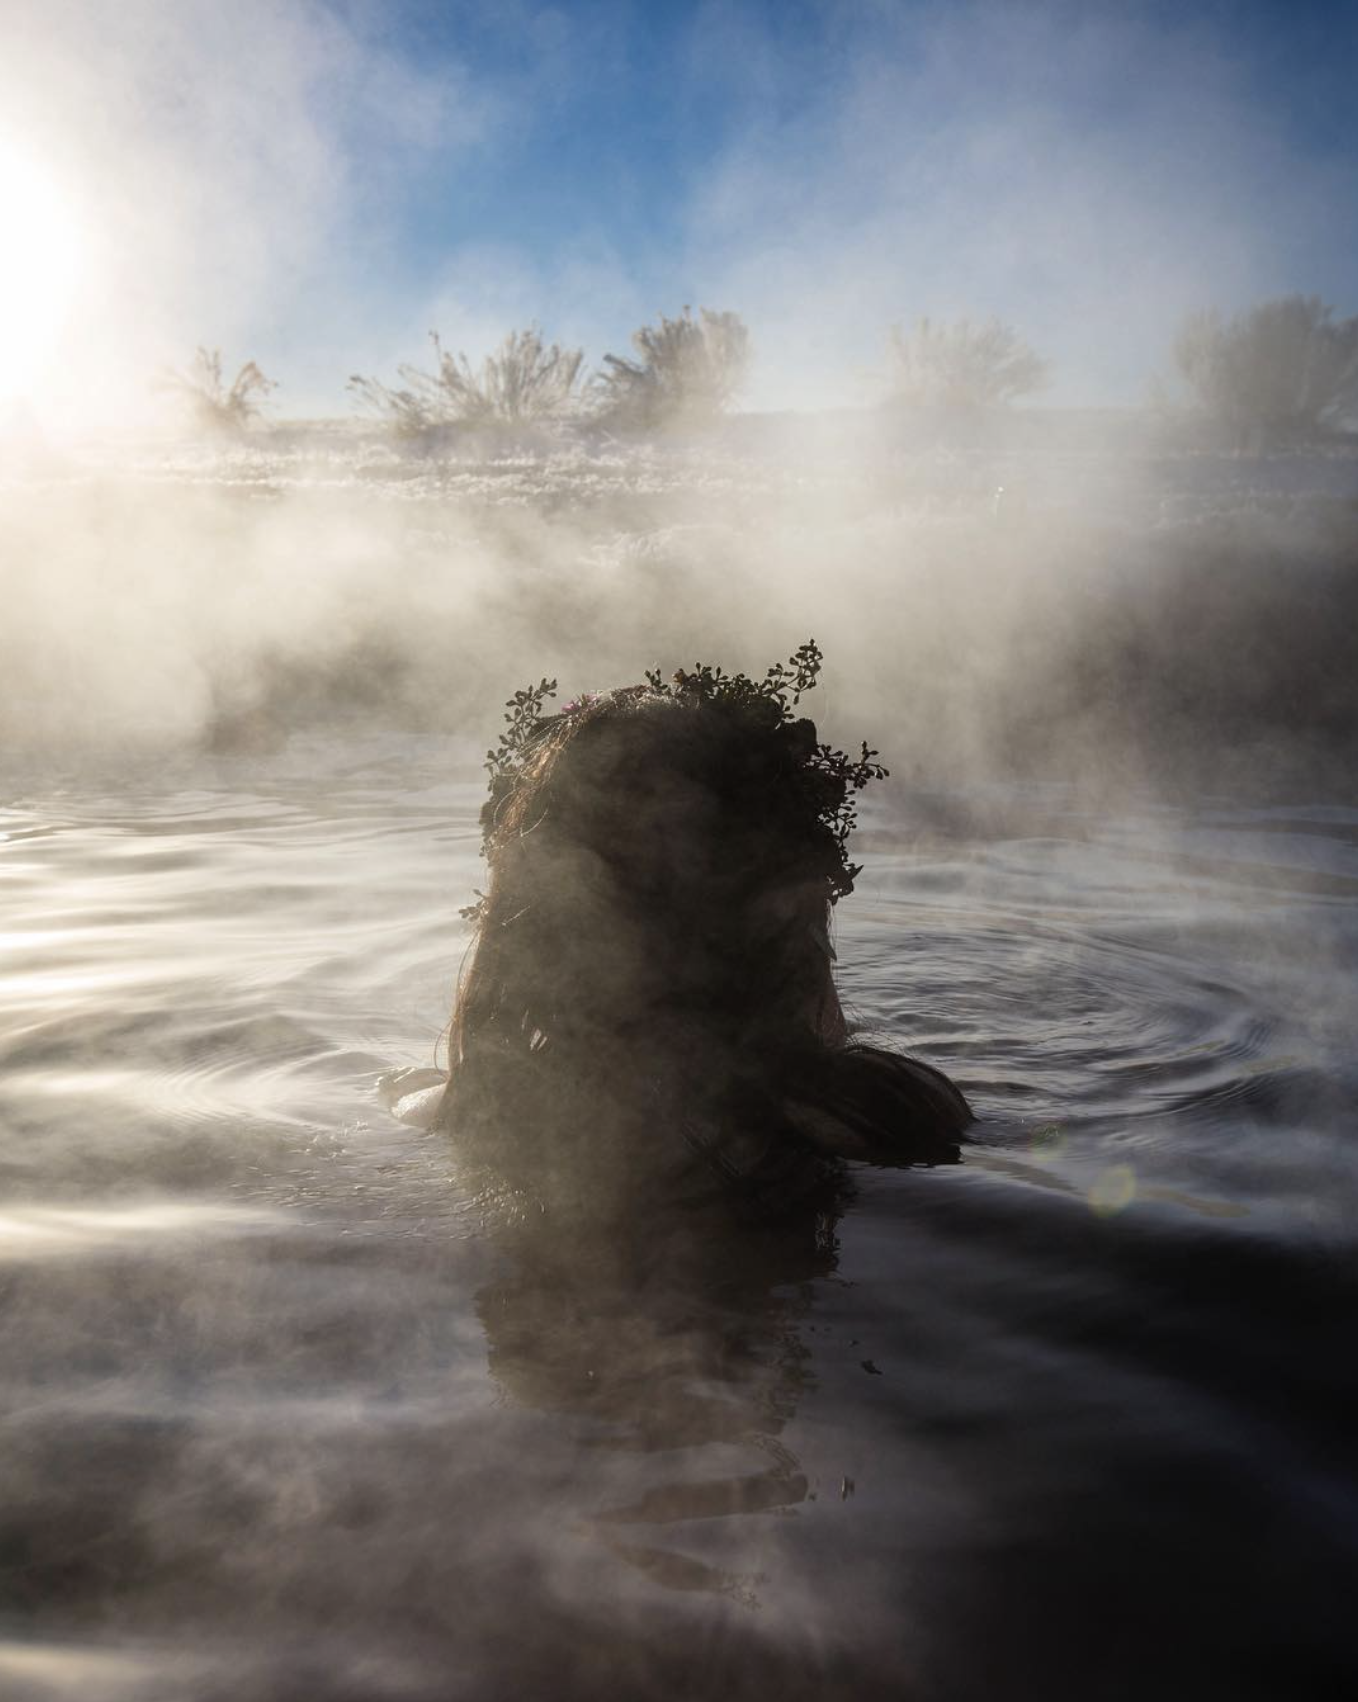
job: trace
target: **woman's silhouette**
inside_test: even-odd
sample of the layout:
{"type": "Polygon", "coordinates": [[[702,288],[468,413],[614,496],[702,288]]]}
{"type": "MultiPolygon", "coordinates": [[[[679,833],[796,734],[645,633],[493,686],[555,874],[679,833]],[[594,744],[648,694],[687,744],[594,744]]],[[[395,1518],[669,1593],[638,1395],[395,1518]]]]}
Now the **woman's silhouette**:
{"type": "Polygon", "coordinates": [[[858,761],[819,743],[814,725],[790,712],[818,674],[821,653],[811,643],[760,682],[708,668],[582,698],[555,715],[541,714],[553,681],[515,696],[499,751],[490,753],[491,795],[482,816],[490,881],[473,914],[477,930],[452,1017],[449,1073],[432,1121],[456,1135],[462,1152],[538,1202],[607,1211],[652,1197],[719,1197],[765,1217],[833,1190],[843,1156],[892,1163],[948,1161],[971,1115],[962,1094],[936,1069],[891,1051],[851,1041],[834,982],[828,926],[831,905],[854,885],[846,850],[858,789],[884,772],[865,745],[858,761]]]}

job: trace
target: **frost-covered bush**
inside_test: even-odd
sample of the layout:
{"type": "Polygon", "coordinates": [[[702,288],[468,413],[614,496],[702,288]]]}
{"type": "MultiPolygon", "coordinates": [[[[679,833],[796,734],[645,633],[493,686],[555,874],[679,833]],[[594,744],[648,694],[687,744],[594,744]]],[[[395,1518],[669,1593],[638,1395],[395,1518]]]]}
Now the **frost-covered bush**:
{"type": "Polygon", "coordinates": [[[601,419],[622,429],[649,430],[709,422],[729,406],[744,379],[749,359],[749,333],[739,314],[700,308],[697,320],[687,305],[676,319],[661,317],[658,325],[641,327],[631,337],[638,359],[607,354],[595,387],[601,419]]]}
{"type": "Polygon", "coordinates": [[[156,380],[156,388],[173,396],[195,426],[210,433],[228,435],[243,431],[260,415],[264,401],[277,384],[265,376],[254,361],[242,365],[229,387],[225,382],[220,351],[199,346],[187,370],[167,369],[156,380]]]}
{"type": "Polygon", "coordinates": [[[494,431],[555,423],[571,417],[580,410],[582,352],[544,343],[540,330],[533,327],[508,334],[500,346],[474,371],[465,354],[446,351],[437,332],[430,333],[437,361],[433,374],[406,364],[397,369],[404,387],[391,388],[377,380],[354,375],[347,386],[365,408],[391,424],[402,435],[419,435],[453,426],[494,431]]]}
{"type": "Polygon", "coordinates": [[[1036,354],[1011,327],[994,318],[979,324],[966,319],[938,322],[924,316],[906,333],[897,325],[890,330],[892,399],[905,406],[946,415],[966,415],[1003,405],[1043,387],[1048,377],[1048,363],[1036,354]]]}
{"type": "Polygon", "coordinates": [[[1358,424],[1358,318],[1335,320],[1333,309],[1316,297],[1292,296],[1270,300],[1225,321],[1213,310],[1196,311],[1183,322],[1174,346],[1175,364],[1193,400],[1208,418],[1226,428],[1240,448],[1282,447],[1310,441],[1332,428],[1358,424]]]}

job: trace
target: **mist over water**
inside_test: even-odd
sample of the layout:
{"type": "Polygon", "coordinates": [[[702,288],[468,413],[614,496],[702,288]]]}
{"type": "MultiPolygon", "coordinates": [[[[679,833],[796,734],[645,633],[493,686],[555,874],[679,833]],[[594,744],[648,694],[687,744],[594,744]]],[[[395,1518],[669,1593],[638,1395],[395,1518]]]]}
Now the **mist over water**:
{"type": "Polygon", "coordinates": [[[279,753],[182,761],[130,782],[33,793],[6,813],[3,1091],[6,1502],[0,1526],[10,1695],[478,1696],[520,1687],[560,1695],[788,1692],[971,1693],[1021,1663],[1035,1684],[1089,1678],[1118,1646],[1120,1672],[1224,1695],[1290,1670],[1300,1641],[1313,1671],[1347,1670],[1340,1600],[1353,1549],[1346,1409],[1334,1380],[1349,1317],[1354,1154],[1349,1136],[1358,819],[1340,808],[1085,811],[1067,791],[1010,790],[1002,832],[958,820],[977,795],[961,788],[865,835],[868,872],[837,924],[843,987],[856,1021],[955,1073],[982,1118],[959,1169],[892,1173],[859,1168],[838,1222],[738,1236],[685,1215],[600,1232],[503,1216],[460,1169],[456,1145],[388,1120],[374,1086],[380,1072],[430,1061],[464,932],[453,911],[477,879],[477,785],[457,783],[458,749],[442,735],[300,735],[279,753]]]}
{"type": "Polygon", "coordinates": [[[970,458],[863,449],[861,424],[742,424],[722,444],[425,460],[346,434],[286,436],[239,452],[107,451],[5,485],[0,520],[13,573],[5,628],[4,964],[0,971],[0,1273],[4,1294],[3,1689],[19,1698],[597,1696],[1018,1693],[1275,1694],[1300,1669],[1338,1686],[1354,1669],[1345,1595],[1356,1523],[1343,1366],[1352,1302],[1358,818],[1344,780],[1351,757],[1352,462],[1123,463],[1007,447],[970,458]],[[892,1173],[855,1166],[840,1211],[785,1230],[743,1230],[682,1213],[604,1230],[511,1210],[460,1164],[456,1143],[392,1121],[378,1085],[393,1069],[433,1067],[467,930],[456,914],[479,882],[480,757],[511,689],[555,673],[567,694],[702,659],[759,669],[812,633],[828,656],[811,708],[828,737],[879,745],[896,774],[872,802],[857,847],[867,871],[836,919],[841,989],[860,1029],[946,1068],[980,1115],[960,1166],[892,1173]]]}
{"type": "Polygon", "coordinates": [[[11,749],[139,753],[270,744],[298,726],[339,718],[484,737],[496,702],[532,675],[587,690],[707,658],[755,668],[814,633],[830,658],[819,706],[845,738],[867,736],[897,769],[927,780],[1022,774],[1096,784],[1221,777],[1265,787],[1297,769],[1344,771],[1358,720],[1347,652],[1358,541],[1358,463],[1349,452],[1249,459],[1172,454],[1143,431],[1138,448],[1078,449],[1079,425],[1014,427],[985,451],[913,450],[887,416],[731,421],[723,438],[669,449],[602,443],[451,458],[402,454],[375,433],[282,431],[235,451],[103,451],[0,486],[0,544],[14,565],[0,647],[7,687],[0,715],[11,749]]]}

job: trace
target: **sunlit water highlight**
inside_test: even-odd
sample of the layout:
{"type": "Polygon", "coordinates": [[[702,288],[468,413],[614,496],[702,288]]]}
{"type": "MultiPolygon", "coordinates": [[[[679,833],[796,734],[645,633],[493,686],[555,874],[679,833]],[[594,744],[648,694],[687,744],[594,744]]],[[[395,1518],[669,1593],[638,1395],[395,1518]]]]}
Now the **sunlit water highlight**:
{"type": "Polygon", "coordinates": [[[1347,1605],[1358,1541],[1347,1368],[1353,1311],[1358,811],[1327,806],[1084,813],[1056,788],[892,797],[862,837],[867,872],[838,924],[842,985],[858,1022],[954,1072],[981,1114],[960,1168],[865,1172],[834,1231],[719,1245],[672,1229],[661,1253],[587,1235],[548,1245],[490,1215],[460,1174],[455,1146],[389,1119],[378,1078],[432,1061],[466,931],[455,914],[478,881],[475,766],[447,740],[294,738],[277,756],[164,767],[96,787],[30,783],[0,820],[0,1289],[5,1301],[0,1693],[9,1698],[907,1695],[1289,1695],[1304,1670],[1340,1687],[1355,1665],[1347,1605]]]}

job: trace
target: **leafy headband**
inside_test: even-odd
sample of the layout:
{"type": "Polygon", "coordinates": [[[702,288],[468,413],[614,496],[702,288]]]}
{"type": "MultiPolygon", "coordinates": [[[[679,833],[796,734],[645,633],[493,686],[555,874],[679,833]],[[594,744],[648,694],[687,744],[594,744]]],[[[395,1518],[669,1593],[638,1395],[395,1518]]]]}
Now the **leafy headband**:
{"type": "MultiPolygon", "coordinates": [[[[548,734],[601,700],[627,695],[669,697],[691,704],[708,706],[743,721],[751,739],[768,740],[782,780],[795,796],[795,808],[825,852],[820,861],[831,904],[851,892],[862,866],[850,863],[846,845],[857,821],[857,794],[872,780],[886,777],[888,770],[875,760],[879,753],[863,743],[857,760],[819,740],[813,722],[792,715],[802,696],[814,688],[824,657],[814,640],[807,640],[786,663],[774,663],[761,680],[706,664],[677,672],[665,683],[657,669],[646,672],[645,683],[618,693],[586,694],[564,705],[558,714],[543,714],[544,703],[556,693],[557,681],[547,679],[515,693],[506,703],[505,729],[484,763],[490,777],[489,797],[482,813],[484,856],[490,854],[503,805],[514,794],[548,734]]],[[[485,899],[478,893],[478,903],[460,912],[473,922],[483,916],[485,899]]]]}

